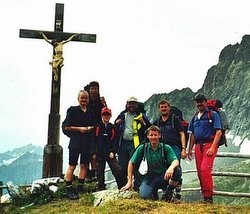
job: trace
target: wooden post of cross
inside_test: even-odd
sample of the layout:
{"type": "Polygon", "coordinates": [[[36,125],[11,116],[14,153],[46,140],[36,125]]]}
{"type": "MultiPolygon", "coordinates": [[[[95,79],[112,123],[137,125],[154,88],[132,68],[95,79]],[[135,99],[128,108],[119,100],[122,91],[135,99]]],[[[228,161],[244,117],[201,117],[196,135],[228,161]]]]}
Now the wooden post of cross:
{"type": "Polygon", "coordinates": [[[64,4],[56,3],[55,16],[54,27],[54,31],[42,31],[36,30],[20,29],[19,37],[24,38],[44,39],[48,42],[53,46],[53,57],[50,63],[52,67],[51,99],[49,119],[48,126],[48,134],[47,143],[44,148],[43,161],[43,178],[58,176],[62,176],[63,150],[59,144],[60,122],[60,96],[61,74],[61,69],[63,65],[62,47],[65,43],[70,41],[87,42],[96,43],[96,34],[70,33],[63,32],[64,4]]]}

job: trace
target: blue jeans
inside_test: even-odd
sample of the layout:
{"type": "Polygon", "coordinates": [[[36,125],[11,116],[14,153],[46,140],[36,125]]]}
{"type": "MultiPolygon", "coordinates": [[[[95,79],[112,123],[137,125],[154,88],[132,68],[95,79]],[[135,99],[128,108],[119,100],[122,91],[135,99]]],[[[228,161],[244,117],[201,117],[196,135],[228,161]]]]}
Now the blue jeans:
{"type": "Polygon", "coordinates": [[[161,189],[166,191],[168,185],[168,181],[164,180],[164,175],[157,175],[155,176],[149,180],[143,180],[139,188],[139,194],[140,198],[145,199],[151,199],[156,198],[157,193],[158,189],[161,189]]]}
{"type": "MultiPolygon", "coordinates": [[[[168,181],[163,179],[165,178],[164,177],[165,173],[160,175],[158,174],[150,176],[149,177],[148,179],[144,179],[141,184],[139,188],[139,196],[144,199],[156,199],[157,195],[158,189],[162,189],[164,193],[168,188],[168,181]]],[[[174,181],[179,181],[181,177],[181,171],[180,167],[176,167],[178,168],[175,168],[172,179],[174,181]]]]}
{"type": "Polygon", "coordinates": [[[133,154],[135,150],[134,146],[133,141],[129,141],[122,139],[120,147],[118,151],[118,162],[121,168],[121,170],[125,177],[127,177],[127,170],[129,161],[133,154]]]}

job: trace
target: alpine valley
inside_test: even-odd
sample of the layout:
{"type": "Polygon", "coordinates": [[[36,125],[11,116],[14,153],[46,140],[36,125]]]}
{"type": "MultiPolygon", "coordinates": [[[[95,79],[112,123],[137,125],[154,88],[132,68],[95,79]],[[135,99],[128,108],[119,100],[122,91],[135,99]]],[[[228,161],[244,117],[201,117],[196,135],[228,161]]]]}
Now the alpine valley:
{"type": "MultiPolygon", "coordinates": [[[[152,123],[158,115],[158,104],[160,100],[165,99],[169,100],[172,105],[179,107],[182,111],[186,120],[190,120],[196,111],[193,99],[195,94],[199,92],[205,93],[210,99],[219,99],[223,102],[225,111],[227,112],[231,129],[229,134],[227,135],[229,143],[228,147],[221,147],[219,151],[225,151],[245,153],[250,154],[250,119],[250,59],[250,35],[244,35],[240,44],[228,45],[220,53],[218,63],[210,68],[207,73],[206,77],[202,86],[197,92],[193,92],[190,88],[184,88],[181,90],[174,90],[169,93],[159,94],[153,94],[144,104],[147,115],[150,119],[152,123]]],[[[9,180],[16,184],[30,184],[33,180],[40,179],[42,175],[43,148],[29,144],[29,145],[6,152],[0,154],[0,179],[5,185],[9,180]]],[[[216,166],[224,167],[235,164],[236,160],[222,161],[220,160],[216,166]]],[[[194,167],[183,161],[183,170],[194,167]]],[[[249,162],[244,161],[243,165],[248,164],[245,168],[249,167],[249,162]]],[[[243,160],[237,160],[238,163],[243,160]]]]}

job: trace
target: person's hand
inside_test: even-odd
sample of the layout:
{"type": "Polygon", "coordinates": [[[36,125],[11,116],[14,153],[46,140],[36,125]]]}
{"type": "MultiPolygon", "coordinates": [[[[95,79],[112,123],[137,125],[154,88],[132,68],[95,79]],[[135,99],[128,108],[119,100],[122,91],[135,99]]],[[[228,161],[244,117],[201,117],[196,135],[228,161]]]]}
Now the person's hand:
{"type": "Polygon", "coordinates": [[[115,124],[120,125],[122,123],[122,119],[117,119],[115,122],[115,124]]]}
{"type": "Polygon", "coordinates": [[[105,98],[102,96],[101,95],[100,100],[104,107],[105,106],[106,107],[107,106],[105,98]]]}
{"type": "Polygon", "coordinates": [[[138,121],[145,126],[146,124],[143,118],[144,117],[140,117],[139,119],[138,117],[138,121]]]}
{"type": "Polygon", "coordinates": [[[90,132],[94,127],[92,126],[88,126],[86,127],[79,127],[79,131],[82,133],[90,132]]]}
{"type": "Polygon", "coordinates": [[[208,157],[212,157],[215,153],[215,151],[214,147],[211,146],[207,151],[206,154],[208,157]]]}
{"type": "Polygon", "coordinates": [[[171,167],[169,167],[166,171],[164,177],[165,180],[170,180],[168,179],[172,178],[174,171],[175,170],[171,167]]]}
{"type": "Polygon", "coordinates": [[[182,149],[181,154],[181,158],[184,159],[187,157],[186,149],[182,149]]]}
{"type": "Polygon", "coordinates": [[[86,133],[88,131],[88,127],[79,127],[79,131],[82,133],[86,133]]]}
{"type": "Polygon", "coordinates": [[[87,126],[87,130],[88,132],[92,130],[94,127],[92,126],[87,126]]]}
{"type": "Polygon", "coordinates": [[[128,182],[127,184],[120,189],[120,191],[124,191],[133,189],[133,186],[131,182],[128,182]]]}

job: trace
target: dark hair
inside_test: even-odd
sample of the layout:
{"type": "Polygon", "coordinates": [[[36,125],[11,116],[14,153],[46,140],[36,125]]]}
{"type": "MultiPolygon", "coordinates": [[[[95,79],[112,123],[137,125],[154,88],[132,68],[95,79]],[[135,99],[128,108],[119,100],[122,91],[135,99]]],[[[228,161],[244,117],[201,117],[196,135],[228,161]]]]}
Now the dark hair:
{"type": "Polygon", "coordinates": [[[84,90],[88,91],[89,93],[90,87],[97,87],[99,91],[99,83],[97,81],[93,81],[91,82],[85,86],[84,85],[84,90]]]}
{"type": "Polygon", "coordinates": [[[216,105],[216,107],[221,108],[223,107],[223,104],[221,100],[217,100],[216,105]]]}
{"type": "Polygon", "coordinates": [[[99,90],[99,83],[97,81],[93,81],[89,83],[89,87],[97,87],[99,90]]]}

